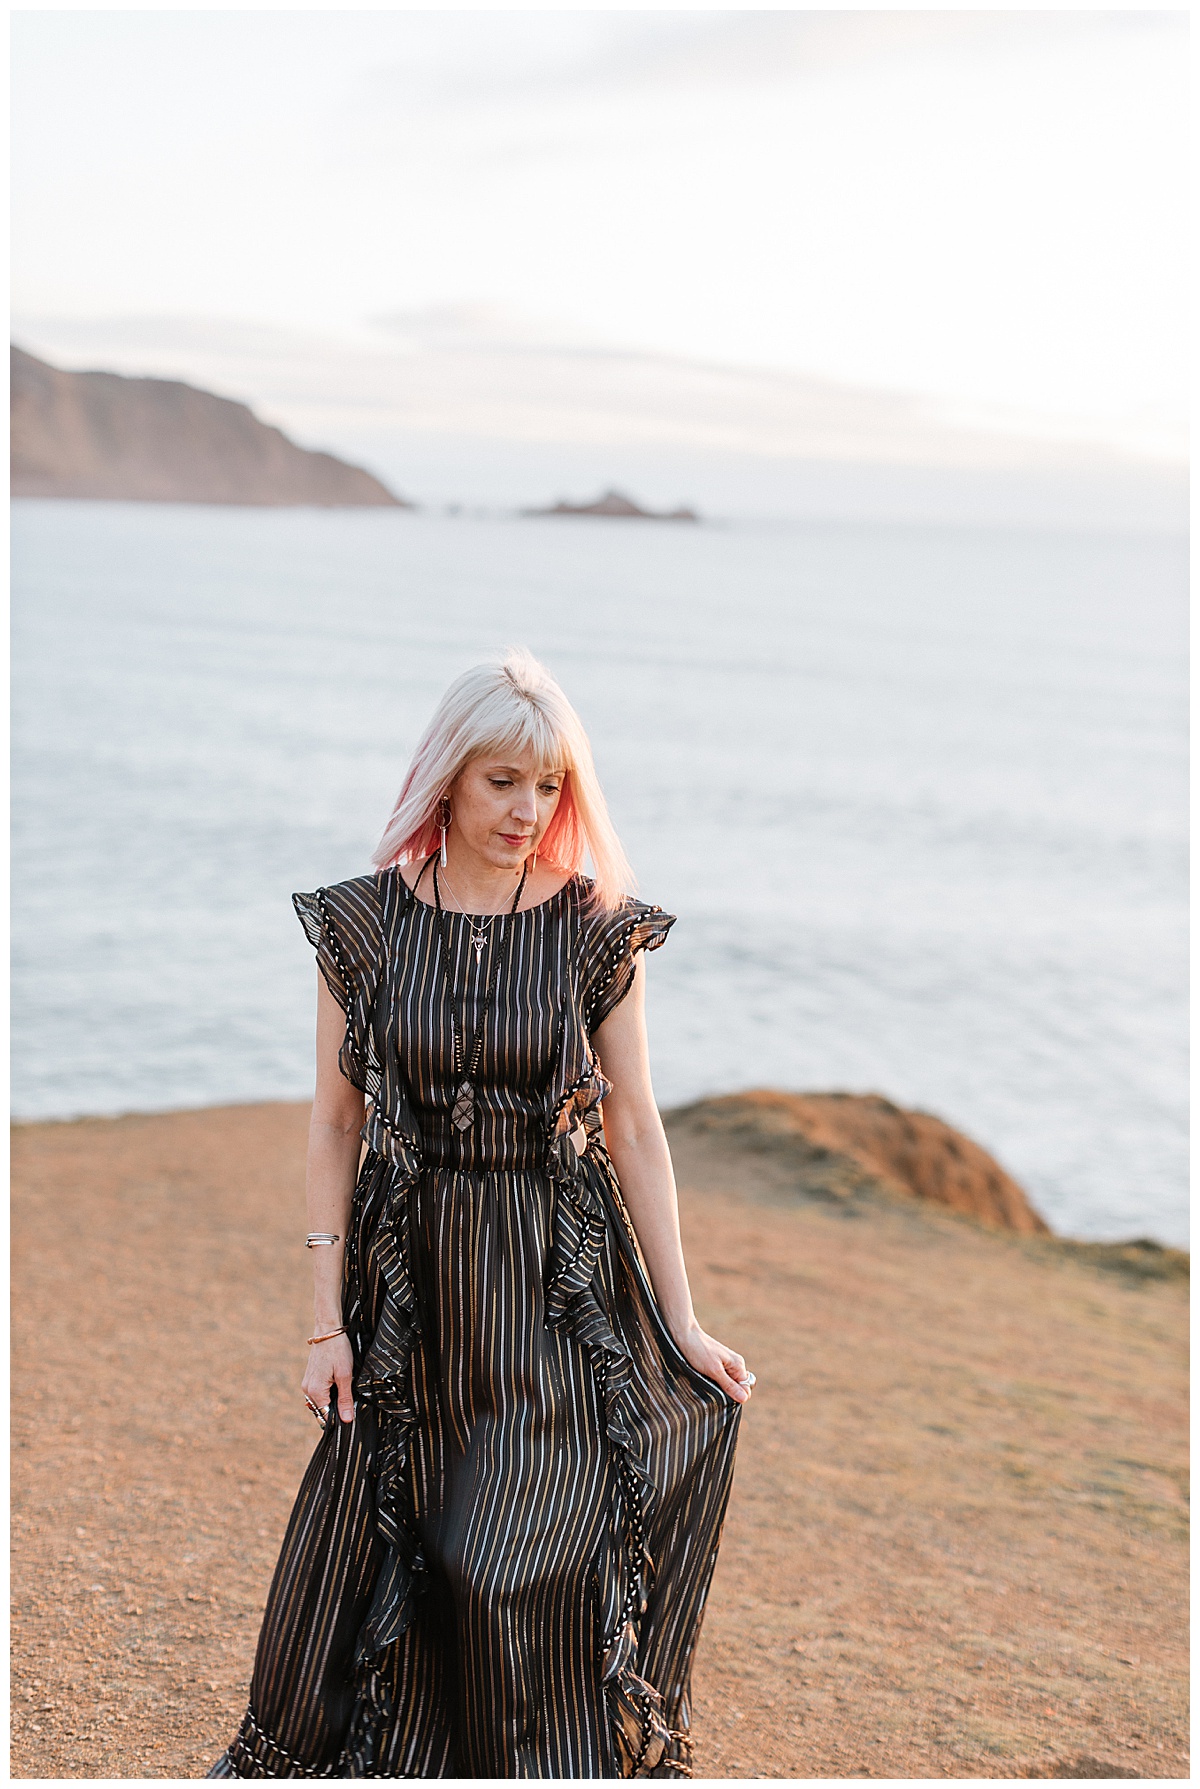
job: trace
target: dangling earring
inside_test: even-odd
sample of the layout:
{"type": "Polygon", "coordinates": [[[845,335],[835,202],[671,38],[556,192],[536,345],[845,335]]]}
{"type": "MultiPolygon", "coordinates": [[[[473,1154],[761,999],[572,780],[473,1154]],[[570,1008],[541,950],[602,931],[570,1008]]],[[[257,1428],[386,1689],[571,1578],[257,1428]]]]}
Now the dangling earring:
{"type": "Polygon", "coordinates": [[[443,870],[447,865],[446,833],[452,817],[447,800],[443,798],[441,803],[440,814],[440,863],[443,870]]]}
{"type": "Polygon", "coordinates": [[[537,863],[537,848],[534,849],[532,863],[532,870],[535,871],[537,863]]]}

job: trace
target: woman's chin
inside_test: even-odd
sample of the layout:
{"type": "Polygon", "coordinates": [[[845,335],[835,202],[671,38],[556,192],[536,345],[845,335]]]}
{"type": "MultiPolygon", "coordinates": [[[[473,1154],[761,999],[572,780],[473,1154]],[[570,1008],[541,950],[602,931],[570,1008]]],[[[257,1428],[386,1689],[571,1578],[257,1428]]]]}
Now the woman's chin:
{"type": "Polygon", "coordinates": [[[478,853],[483,865],[494,871],[514,875],[519,874],[524,864],[524,855],[518,852],[489,849],[478,853]]]}

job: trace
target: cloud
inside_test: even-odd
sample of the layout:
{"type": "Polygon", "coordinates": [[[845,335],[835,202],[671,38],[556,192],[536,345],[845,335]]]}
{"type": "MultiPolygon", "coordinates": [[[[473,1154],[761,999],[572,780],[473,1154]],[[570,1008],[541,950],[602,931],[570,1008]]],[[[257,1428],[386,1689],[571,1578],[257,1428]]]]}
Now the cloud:
{"type": "Polygon", "coordinates": [[[895,59],[918,53],[950,51],[969,55],[991,54],[998,48],[1029,50],[1111,29],[1110,18],[1141,24],[1145,16],[1058,12],[916,11],[791,11],[718,15],[698,25],[692,33],[665,34],[656,50],[626,61],[624,80],[678,87],[772,85],[822,71],[895,59]]]}
{"type": "Polygon", "coordinates": [[[16,309],[41,315],[252,315],[328,332],[391,313],[389,358],[461,349],[532,363],[554,346],[595,362],[613,341],[698,360],[787,366],[865,385],[907,387],[1075,415],[1118,417],[1148,406],[1179,410],[1187,314],[1181,263],[1184,145],[1179,15],[946,13],[124,13],[113,37],[98,14],[22,15],[13,212],[16,309]],[[518,311],[545,310],[574,319],[575,329],[526,325],[518,311]],[[476,296],[514,307],[479,313],[476,296]]]}
{"type": "MultiPolygon", "coordinates": [[[[367,430],[394,429],[417,435],[672,450],[894,466],[989,469],[1099,467],[1113,464],[1131,444],[998,407],[953,408],[915,394],[850,386],[765,367],[742,366],[613,346],[495,305],[454,305],[399,312],[356,334],[334,336],[217,319],[19,319],[13,333],[22,346],[57,363],[184,379],[249,402],[308,440],[329,445],[367,430]]],[[[1170,445],[1156,439],[1142,443],[1170,460],[1170,445]]]]}
{"type": "Polygon", "coordinates": [[[1178,12],[952,11],[765,11],[734,13],[538,15],[539,31],[526,36],[524,15],[476,15],[483,41],[454,43],[457,54],[436,65],[393,64],[371,79],[374,97],[403,98],[408,109],[468,111],[574,99],[613,99],[653,91],[681,94],[775,87],[825,73],[919,55],[951,53],[974,58],[1004,50],[1030,51],[1108,33],[1173,32],[1184,45],[1186,15],[1178,12]],[[496,31],[499,17],[512,23],[496,31]]]}

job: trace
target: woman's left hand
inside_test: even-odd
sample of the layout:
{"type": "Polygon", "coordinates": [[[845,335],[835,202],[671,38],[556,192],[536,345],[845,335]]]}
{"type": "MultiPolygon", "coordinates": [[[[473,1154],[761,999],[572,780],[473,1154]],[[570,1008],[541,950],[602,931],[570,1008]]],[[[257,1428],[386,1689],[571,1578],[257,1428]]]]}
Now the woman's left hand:
{"type": "Polygon", "coordinates": [[[710,1336],[694,1321],[683,1334],[675,1338],[679,1348],[691,1365],[714,1382],[740,1403],[748,1402],[756,1376],[748,1370],[742,1356],[710,1336]]]}

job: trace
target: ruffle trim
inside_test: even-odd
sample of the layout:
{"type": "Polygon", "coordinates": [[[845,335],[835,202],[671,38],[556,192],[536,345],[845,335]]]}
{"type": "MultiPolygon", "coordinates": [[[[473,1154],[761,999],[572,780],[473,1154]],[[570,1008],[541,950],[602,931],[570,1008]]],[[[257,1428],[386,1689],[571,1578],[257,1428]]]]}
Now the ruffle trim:
{"type": "MultiPolygon", "coordinates": [[[[374,1469],[376,1533],[386,1549],[357,1645],[358,1694],[342,1758],[353,1767],[340,1774],[371,1775],[381,1737],[392,1714],[390,1693],[380,1671],[385,1653],[404,1633],[415,1615],[416,1600],[428,1582],[427,1562],[412,1518],[406,1468],[416,1415],[412,1399],[411,1357],[420,1335],[408,1258],[409,1196],[422,1168],[416,1139],[395,1125],[385,1128],[390,1146],[385,1159],[369,1153],[363,1167],[364,1182],[386,1175],[386,1201],[374,1233],[373,1250],[384,1288],[375,1334],[363,1340],[354,1394],[377,1412],[377,1436],[374,1469]]],[[[357,1281],[357,1260],[347,1260],[348,1277],[357,1281]]]]}
{"type": "Polygon", "coordinates": [[[654,951],[664,944],[671,927],[676,923],[676,915],[666,914],[660,906],[651,906],[628,897],[626,910],[616,918],[615,930],[606,936],[604,949],[607,966],[602,976],[587,992],[588,1029],[593,1032],[625,997],[632,986],[636,954],[640,951],[654,951]]]}
{"type": "Polygon", "coordinates": [[[249,1706],[233,1741],[214,1767],[207,1773],[208,1778],[300,1778],[323,1779],[344,1773],[334,1770],[316,1771],[307,1767],[273,1739],[260,1727],[253,1710],[249,1706]]]}
{"type": "Polygon", "coordinates": [[[378,979],[354,973],[347,959],[328,900],[328,891],[323,888],[309,894],[299,893],[292,895],[293,905],[308,940],[315,950],[319,968],[333,996],[346,1015],[346,1027],[338,1058],[339,1068],[347,1080],[371,1099],[379,1097],[380,1071],[371,1046],[370,1023],[378,979]]]}
{"type": "Polygon", "coordinates": [[[685,1768],[684,1738],[666,1725],[661,1694],[636,1671],[640,1622],[645,1610],[653,1570],[644,1535],[655,1492],[638,1449],[631,1396],[632,1364],[628,1348],[617,1335],[595,1291],[594,1281],[608,1226],[602,1191],[607,1172],[595,1154],[577,1155],[568,1138],[551,1138],[550,1169],[556,1190],[545,1285],[546,1321],[550,1328],[567,1327],[587,1353],[599,1393],[606,1437],[617,1478],[621,1540],[601,1566],[610,1581],[600,1587],[606,1618],[601,1673],[619,1776],[649,1775],[673,1755],[685,1768]],[[573,1160],[563,1158],[564,1144],[573,1160]]]}

